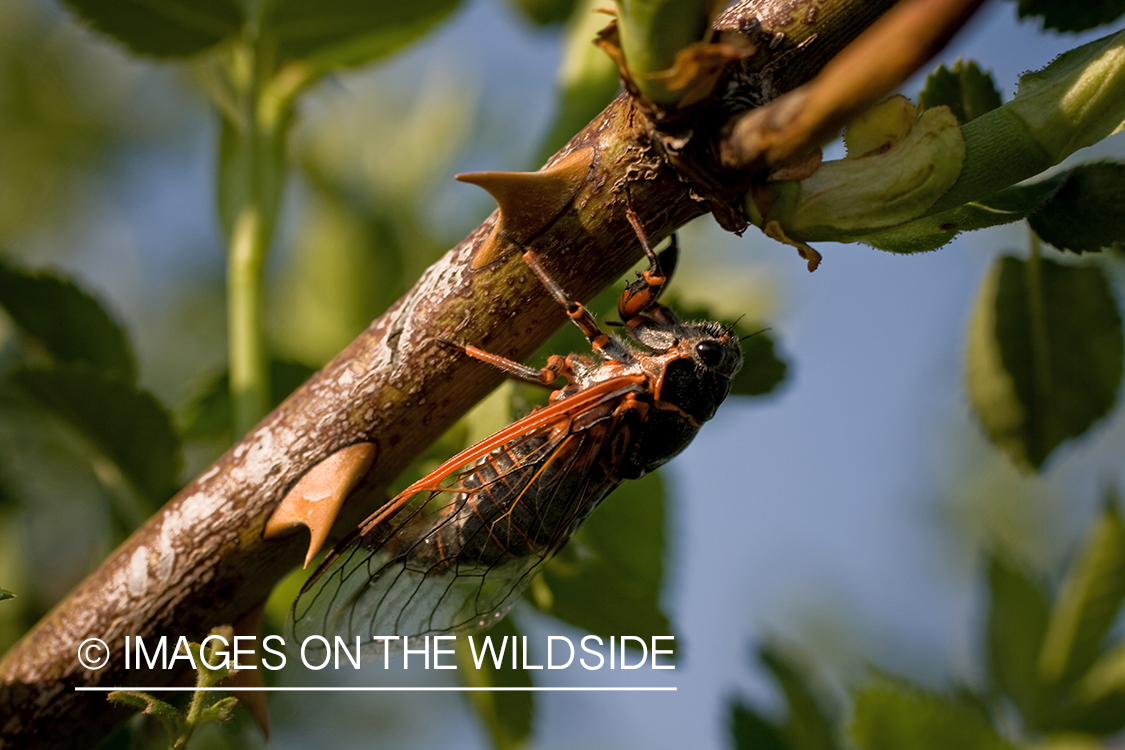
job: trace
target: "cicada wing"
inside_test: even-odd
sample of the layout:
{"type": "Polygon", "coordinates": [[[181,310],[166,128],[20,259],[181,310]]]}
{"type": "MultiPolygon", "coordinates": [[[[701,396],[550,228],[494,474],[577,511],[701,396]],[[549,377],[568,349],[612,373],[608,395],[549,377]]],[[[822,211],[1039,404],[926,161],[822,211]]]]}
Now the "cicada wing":
{"type": "Polygon", "coordinates": [[[407,508],[384,521],[379,528],[366,534],[354,532],[319,568],[293,605],[294,631],[300,642],[312,635],[342,635],[350,643],[357,635],[365,646],[377,636],[398,636],[409,639],[477,630],[508,613],[530,581],[535,568],[550,555],[504,556],[490,562],[459,555],[463,551],[447,544],[461,535],[452,528],[468,509],[470,497],[460,496],[454,504],[439,505],[450,496],[434,491],[421,508],[407,508]]]}
{"type": "Polygon", "coordinates": [[[616,406],[631,381],[599,385],[601,391],[575,411],[562,402],[530,416],[457,456],[376,512],[333,551],[306,584],[294,605],[294,632],[302,641],[310,635],[343,635],[366,643],[375,636],[415,637],[475,631],[507,614],[540,566],[568,540],[578,525],[617,483],[615,471],[631,435],[631,423],[619,417],[616,406]]]}

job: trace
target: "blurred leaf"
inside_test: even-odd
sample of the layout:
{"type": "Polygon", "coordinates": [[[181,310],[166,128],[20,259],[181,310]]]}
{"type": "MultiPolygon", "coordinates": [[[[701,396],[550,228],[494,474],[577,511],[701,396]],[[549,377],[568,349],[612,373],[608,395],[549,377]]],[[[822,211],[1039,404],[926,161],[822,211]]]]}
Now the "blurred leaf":
{"type": "MultiPolygon", "coordinates": [[[[178,419],[183,437],[187,439],[203,439],[220,437],[231,434],[231,407],[228,371],[223,371],[214,375],[181,411],[178,419]]],[[[270,363],[271,408],[275,407],[315,373],[317,369],[301,363],[285,360],[273,359],[270,363]]]]}
{"type": "Polygon", "coordinates": [[[1051,199],[1029,217],[1032,229],[1045,241],[1057,248],[1079,253],[1100,251],[1104,247],[1120,247],[1125,241],[1125,163],[1097,163],[1077,167],[1066,173],[1058,189],[1051,199]]]}
{"type": "Polygon", "coordinates": [[[765,644],[759,651],[760,659],[773,675],[785,694],[789,710],[787,719],[782,728],[792,750],[829,750],[838,746],[834,729],[834,719],[829,715],[832,710],[825,707],[810,681],[807,668],[775,645],[765,644]]]}
{"type": "Polygon", "coordinates": [[[991,110],[1001,106],[1002,101],[990,74],[983,72],[975,61],[965,61],[958,59],[951,69],[942,64],[928,77],[925,86],[920,95],[920,103],[923,109],[943,105],[949,106],[959,122],[963,124],[991,110]]]}
{"type": "Polygon", "coordinates": [[[156,2],[141,0],[63,0],[73,10],[94,28],[121,43],[137,54],[159,57],[186,57],[202,51],[240,32],[244,21],[241,3],[236,0],[163,0],[156,2]]]}
{"type": "Polygon", "coordinates": [[[0,601],[15,598],[16,595],[12,592],[4,589],[0,589],[0,601]]]}
{"type": "Polygon", "coordinates": [[[1111,501],[1089,535],[1067,575],[1052,612],[1038,665],[1040,679],[1065,689],[1090,669],[1100,653],[1103,641],[1125,601],[1125,526],[1118,510],[1111,501]]]}
{"type": "Polygon", "coordinates": [[[0,261],[0,303],[25,334],[32,338],[56,360],[67,363],[85,365],[97,371],[132,382],[137,377],[133,353],[127,336],[120,326],[98,301],[69,280],[49,272],[30,272],[14,268],[0,261]]]}
{"type": "Polygon", "coordinates": [[[732,701],[730,705],[729,727],[735,750],[793,750],[793,747],[786,738],[779,727],[755,711],[752,707],[737,701],[732,701]]]}
{"type": "Polygon", "coordinates": [[[1125,3],[1121,0],[1018,0],[1018,12],[1020,17],[1040,16],[1044,27],[1061,31],[1081,31],[1112,22],[1125,12],[1125,3]]]}
{"type": "Polygon", "coordinates": [[[563,56],[558,75],[559,91],[557,113],[540,150],[536,165],[543,163],[596,116],[617,94],[621,87],[620,77],[616,66],[607,54],[593,44],[596,34],[608,24],[609,18],[594,11],[606,5],[602,0],[581,0],[571,16],[565,30],[563,56]]]}
{"type": "Polygon", "coordinates": [[[457,7],[457,0],[417,0],[407,3],[360,0],[279,0],[270,7],[263,22],[263,31],[276,38],[279,59],[303,59],[325,69],[363,64],[390,53],[423,34],[457,7]]]}
{"type": "Polygon", "coordinates": [[[653,636],[670,635],[670,625],[659,604],[663,576],[665,512],[666,495],[658,472],[638,480],[625,482],[610,494],[583,525],[573,539],[543,570],[542,576],[551,593],[549,607],[542,601],[534,602],[549,613],[583,630],[606,637],[624,633],[641,637],[647,641],[653,636]]]}
{"type": "Polygon", "coordinates": [[[967,386],[974,410],[991,439],[1021,466],[1038,469],[1060,443],[1085,431],[1112,408],[1122,376],[1123,360],[1122,323],[1107,281],[1100,268],[1064,266],[1042,258],[1036,267],[1021,259],[1006,257],[998,261],[982,285],[970,327],[967,360],[967,386]]]}
{"type": "Polygon", "coordinates": [[[858,745],[866,750],[952,750],[1015,750],[1014,746],[1005,741],[977,710],[938,694],[928,693],[909,685],[895,682],[868,687],[860,691],[856,697],[851,733],[858,745]]]}
{"type": "Polygon", "coordinates": [[[757,396],[772,392],[784,381],[788,367],[787,363],[776,355],[773,338],[765,333],[757,333],[742,341],[744,362],[742,369],[732,378],[731,395],[757,396]]]}
{"type": "MultiPolygon", "coordinates": [[[[475,691],[468,694],[472,705],[487,727],[495,748],[505,750],[524,747],[530,734],[535,707],[532,691],[475,691]]],[[[481,669],[477,669],[466,638],[456,640],[460,674],[467,687],[532,687],[530,672],[522,668],[511,669],[510,652],[518,638],[522,648],[523,642],[512,618],[503,619],[483,635],[473,636],[480,649],[485,636],[491,636],[494,644],[506,638],[508,643],[502,667],[498,669],[488,655],[483,659],[481,669]]]]}
{"type": "Polygon", "coordinates": [[[510,4],[519,9],[523,15],[537,25],[546,25],[563,21],[572,16],[579,0],[509,0],[510,4]]]}
{"type": "Polygon", "coordinates": [[[129,384],[80,367],[49,369],[21,369],[14,374],[15,380],[41,404],[84,437],[118,468],[146,504],[148,511],[154,510],[175,492],[181,459],[179,440],[170,416],[152,395],[129,384]]]}
{"type": "Polygon", "coordinates": [[[1037,675],[1038,660],[1049,618],[1049,605],[1046,594],[1020,568],[993,552],[988,560],[989,606],[986,635],[989,675],[992,682],[1011,699],[1029,725],[1038,727],[1040,685],[1037,675]]]}
{"type": "Polygon", "coordinates": [[[1125,728],[1125,640],[1101,656],[1082,679],[1075,685],[1073,703],[1060,723],[1070,731],[1081,731],[1105,736],[1115,734],[1125,728]]]}

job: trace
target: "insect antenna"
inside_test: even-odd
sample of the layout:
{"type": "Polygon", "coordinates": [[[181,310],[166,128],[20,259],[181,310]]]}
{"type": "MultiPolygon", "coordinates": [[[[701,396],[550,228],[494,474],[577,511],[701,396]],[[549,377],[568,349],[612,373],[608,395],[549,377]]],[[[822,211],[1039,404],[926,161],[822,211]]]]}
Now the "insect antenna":
{"type": "MultiPolygon", "coordinates": [[[[771,330],[771,328],[767,327],[754,332],[748,334],[739,338],[740,342],[752,337],[771,330]]],[[[733,333],[733,325],[731,329],[733,333]]]]}

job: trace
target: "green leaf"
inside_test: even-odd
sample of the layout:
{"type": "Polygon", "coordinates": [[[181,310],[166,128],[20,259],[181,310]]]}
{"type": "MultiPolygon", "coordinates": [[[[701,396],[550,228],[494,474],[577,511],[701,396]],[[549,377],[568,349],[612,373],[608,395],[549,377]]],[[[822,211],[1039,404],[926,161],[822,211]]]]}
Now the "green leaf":
{"type": "Polygon", "coordinates": [[[1081,31],[1112,22],[1125,13],[1125,3],[1120,0],[1018,0],[1018,13],[1021,18],[1040,16],[1044,27],[1061,31],[1081,31]]]}
{"type": "Polygon", "coordinates": [[[1030,216],[1031,228],[1045,241],[1057,248],[1079,253],[1100,251],[1104,247],[1120,247],[1125,241],[1125,164],[1113,163],[1100,163],[1081,166],[1068,172],[1051,199],[1030,216]]]}
{"type": "Polygon", "coordinates": [[[735,750],[795,750],[780,728],[775,724],[755,711],[752,707],[737,701],[732,701],[730,705],[729,724],[730,732],[735,750]]]}
{"type": "Polygon", "coordinates": [[[573,539],[545,568],[542,578],[550,592],[549,603],[542,594],[533,600],[536,606],[583,630],[606,637],[623,633],[638,636],[648,641],[653,636],[670,635],[670,625],[658,602],[663,579],[665,508],[666,495],[658,472],[638,480],[625,482],[610,495],[583,525],[573,539]]]}
{"type": "Polygon", "coordinates": [[[1111,410],[1122,378],[1123,360],[1122,323],[1106,278],[1098,267],[1068,267],[1042,258],[1036,264],[1007,256],[996,263],[982,286],[970,326],[967,359],[967,386],[972,406],[990,438],[1019,465],[1038,470],[1054,449],[1068,439],[1082,434],[1111,410]]]}
{"type": "Polygon", "coordinates": [[[239,33],[244,23],[242,5],[236,0],[65,0],[66,4],[94,28],[121,43],[137,54],[159,57],[184,57],[193,55],[239,33]]]}
{"type": "Polygon", "coordinates": [[[856,696],[854,717],[851,726],[851,733],[858,745],[866,750],[952,750],[1015,750],[1014,746],[1004,740],[977,709],[943,696],[900,683],[891,683],[866,687],[856,696]]]}
{"type": "Polygon", "coordinates": [[[924,252],[937,249],[948,243],[960,232],[977,230],[1025,219],[1050,201],[1070,175],[1072,169],[1037,182],[1005,188],[979,200],[966,203],[954,208],[865,236],[862,241],[879,249],[903,253],[924,252]]]}
{"type": "Polygon", "coordinates": [[[11,599],[15,598],[16,595],[12,592],[4,589],[0,589],[0,601],[11,599]]]}
{"type": "Polygon", "coordinates": [[[416,0],[412,2],[372,2],[368,0],[278,0],[268,12],[263,23],[263,32],[276,39],[278,55],[282,59],[300,59],[326,70],[336,67],[360,65],[393,52],[423,34],[457,7],[458,0],[416,0]]]}
{"type": "Polygon", "coordinates": [[[0,261],[0,303],[24,333],[35,341],[53,358],[61,362],[85,365],[95,370],[130,381],[135,380],[136,372],[133,354],[128,338],[120,326],[98,301],[71,281],[51,272],[31,272],[14,268],[0,261]]]}
{"type": "Polygon", "coordinates": [[[1047,596],[1024,571],[1001,556],[993,553],[988,560],[989,605],[986,635],[987,657],[990,681],[1011,699],[1022,715],[1026,723],[1033,727],[1039,727],[1041,689],[1037,674],[1037,664],[1047,626],[1049,611],[1047,596]]]}
{"type": "Polygon", "coordinates": [[[990,74],[983,72],[974,61],[957,60],[951,69],[942,64],[928,77],[924,88],[920,95],[920,104],[924,109],[942,105],[949,106],[959,122],[963,124],[1003,104],[990,74]]]}
{"type": "Polygon", "coordinates": [[[795,750],[829,750],[838,746],[834,729],[833,710],[825,706],[823,697],[819,695],[809,679],[807,667],[774,645],[766,644],[759,651],[760,659],[773,675],[785,694],[789,710],[788,717],[783,727],[783,731],[791,747],[795,750]]]}
{"type": "Polygon", "coordinates": [[[154,510],[175,492],[181,459],[179,439],[168,414],[152,395],[127,383],[84,368],[68,367],[51,369],[23,369],[14,373],[15,380],[42,405],[79,433],[116,466],[146,504],[149,511],[154,510]]]}
{"type": "MultiPolygon", "coordinates": [[[[223,371],[212,376],[181,410],[177,420],[181,427],[181,433],[185,439],[206,439],[230,436],[232,420],[229,381],[229,372],[223,371]]],[[[287,360],[273,359],[270,363],[271,408],[280,403],[315,373],[316,369],[304,364],[287,360]]]]}
{"type": "MultiPolygon", "coordinates": [[[[928,208],[925,217],[894,226],[874,221],[881,213],[874,210],[865,227],[817,228],[798,240],[858,240],[879,248],[900,252],[915,252],[939,247],[961,231],[989,226],[1021,218],[1036,207],[1035,203],[1021,209],[1018,215],[988,217],[978,209],[964,216],[957,209],[970,202],[979,202],[986,210],[990,197],[1059,163],[1076,150],[1095,143],[1125,128],[1125,32],[1119,32],[1066,52],[1042,70],[1022,75],[1015,99],[972,120],[960,128],[965,144],[964,165],[954,185],[928,208]]],[[[791,187],[786,192],[800,192],[791,187]]]]}
{"type": "MultiPolygon", "coordinates": [[[[535,706],[532,691],[475,691],[468,694],[474,708],[485,723],[493,740],[493,746],[499,750],[506,750],[523,747],[530,735],[535,706]]],[[[531,687],[533,683],[529,672],[521,667],[512,670],[510,659],[512,644],[518,640],[522,649],[523,641],[512,619],[508,617],[501,620],[484,635],[473,636],[480,649],[485,635],[491,636],[494,643],[504,638],[508,639],[507,650],[499,670],[488,656],[483,659],[481,669],[477,670],[466,638],[457,638],[457,652],[459,664],[459,673],[467,687],[531,687]]]]}
{"type": "Polygon", "coordinates": [[[1102,643],[1125,601],[1125,525],[1118,510],[1111,501],[1089,535],[1067,575],[1052,612],[1038,665],[1041,680],[1056,685],[1061,689],[1068,687],[1089,670],[1101,652],[1102,643]]]}

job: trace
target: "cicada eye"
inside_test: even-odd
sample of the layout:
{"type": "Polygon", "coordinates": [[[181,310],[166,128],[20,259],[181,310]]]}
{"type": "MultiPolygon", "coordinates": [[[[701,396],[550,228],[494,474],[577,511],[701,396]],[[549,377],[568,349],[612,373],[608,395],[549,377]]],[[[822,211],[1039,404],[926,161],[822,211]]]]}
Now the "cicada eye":
{"type": "Polygon", "coordinates": [[[720,342],[708,339],[699,342],[695,348],[696,353],[704,365],[708,367],[716,367],[723,361],[724,355],[724,347],[720,342]]]}

